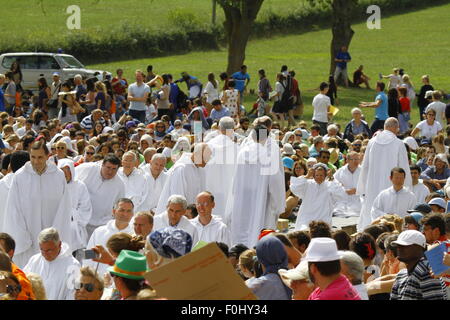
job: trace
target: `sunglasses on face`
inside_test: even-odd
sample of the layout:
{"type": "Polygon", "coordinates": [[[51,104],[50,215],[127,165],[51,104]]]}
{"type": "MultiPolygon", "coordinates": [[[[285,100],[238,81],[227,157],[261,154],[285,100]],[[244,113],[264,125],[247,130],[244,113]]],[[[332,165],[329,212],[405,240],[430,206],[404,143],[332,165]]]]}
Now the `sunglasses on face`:
{"type": "Polygon", "coordinates": [[[354,147],[361,147],[361,144],[353,144],[354,147]]]}
{"type": "Polygon", "coordinates": [[[93,155],[96,153],[92,152],[86,152],[86,155],[93,155]]]}
{"type": "Polygon", "coordinates": [[[88,292],[93,292],[94,290],[94,284],[90,283],[76,283],[75,285],[75,289],[77,290],[81,290],[84,286],[84,289],[88,292]]]}
{"type": "Polygon", "coordinates": [[[303,137],[302,136],[301,134],[295,134],[295,136],[299,137],[303,137]]]}

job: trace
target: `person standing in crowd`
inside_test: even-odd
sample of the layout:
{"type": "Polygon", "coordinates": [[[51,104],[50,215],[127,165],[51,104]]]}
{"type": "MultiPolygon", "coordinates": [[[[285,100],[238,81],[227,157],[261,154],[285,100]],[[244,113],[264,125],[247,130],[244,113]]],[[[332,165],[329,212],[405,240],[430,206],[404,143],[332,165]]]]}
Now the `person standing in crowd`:
{"type": "Polygon", "coordinates": [[[150,92],[150,89],[148,85],[144,83],[144,73],[140,70],[136,70],[135,74],[136,82],[132,84],[128,88],[128,95],[127,99],[130,103],[129,110],[128,108],[129,115],[138,120],[142,123],[145,123],[145,112],[146,108],[145,104],[147,100],[148,96],[150,92]]]}
{"type": "Polygon", "coordinates": [[[242,65],[240,69],[240,71],[236,72],[231,75],[231,78],[235,80],[236,85],[235,88],[239,91],[241,100],[243,100],[244,93],[250,81],[250,77],[248,73],[247,72],[247,67],[246,65],[242,65]]]}
{"type": "Polygon", "coordinates": [[[147,176],[148,189],[149,189],[145,199],[138,211],[146,211],[155,210],[158,204],[159,199],[167,179],[167,174],[164,170],[167,161],[165,156],[159,153],[157,153],[152,156],[149,168],[144,172],[147,176]]]}
{"type": "Polygon", "coordinates": [[[4,223],[4,231],[11,235],[16,242],[15,261],[19,267],[25,266],[29,258],[40,250],[37,241],[40,231],[51,226],[58,228],[62,240],[71,246],[71,228],[70,230],[72,211],[67,209],[72,208],[66,180],[63,172],[57,168],[55,164],[47,161],[49,152],[43,140],[32,143],[29,162],[26,163],[22,169],[14,174],[10,190],[6,199],[6,205],[4,223]]]}
{"type": "Polygon", "coordinates": [[[393,73],[389,75],[385,76],[380,73],[380,80],[385,79],[389,79],[388,88],[388,90],[392,89],[396,89],[401,85],[402,81],[401,75],[399,74],[400,70],[399,68],[393,68],[393,73]]]}
{"type": "Polygon", "coordinates": [[[425,110],[429,103],[428,99],[426,97],[426,92],[430,91],[434,91],[434,87],[430,84],[430,80],[428,75],[423,75],[422,78],[422,82],[423,84],[418,94],[416,94],[417,98],[417,104],[419,108],[419,113],[421,121],[425,119],[424,113],[425,115],[425,110]]]}
{"type": "Polygon", "coordinates": [[[334,77],[335,82],[337,82],[340,75],[343,77],[343,80],[346,88],[347,87],[349,86],[347,68],[347,63],[351,61],[351,57],[348,51],[346,46],[342,46],[340,50],[337,54],[335,58],[336,66],[335,70],[334,77]]]}
{"type": "Polygon", "coordinates": [[[266,76],[264,68],[257,71],[260,78],[258,82],[258,97],[257,101],[258,105],[258,114],[257,112],[258,117],[262,117],[266,114],[269,101],[269,95],[271,91],[271,88],[270,83],[266,76]]]}
{"type": "Polygon", "coordinates": [[[423,180],[419,179],[421,174],[421,168],[416,164],[410,166],[410,170],[412,179],[412,191],[415,195],[417,200],[417,204],[421,204],[427,202],[425,201],[426,197],[430,194],[430,192],[429,188],[424,185],[423,180]]]}
{"type": "Polygon", "coordinates": [[[446,104],[441,101],[442,97],[442,93],[440,91],[436,90],[432,92],[432,102],[427,106],[425,110],[425,115],[429,110],[433,110],[437,113],[436,114],[435,120],[441,125],[441,128],[445,128],[446,120],[445,114],[446,104]]]}
{"type": "Polygon", "coordinates": [[[404,143],[396,135],[399,129],[398,119],[392,118],[388,118],[384,124],[384,130],[371,139],[368,144],[365,153],[357,186],[357,194],[362,196],[363,202],[358,225],[358,230],[362,230],[372,222],[371,213],[372,206],[375,199],[381,191],[388,188],[391,184],[389,178],[392,168],[399,167],[405,171],[405,186],[410,188],[411,184],[411,178],[407,153],[404,143]]]}
{"type": "Polygon", "coordinates": [[[375,118],[370,128],[372,134],[379,130],[383,128],[384,123],[387,119],[389,117],[388,112],[388,98],[384,92],[385,84],[382,82],[377,82],[376,90],[377,94],[375,98],[375,102],[361,102],[358,107],[365,107],[376,108],[375,114],[375,118]]]}
{"type": "Polygon", "coordinates": [[[329,89],[329,85],[323,81],[320,85],[320,93],[315,96],[312,103],[314,110],[312,119],[314,124],[318,125],[320,128],[320,135],[323,136],[327,134],[328,119],[331,102],[330,98],[326,95],[329,89]]]}

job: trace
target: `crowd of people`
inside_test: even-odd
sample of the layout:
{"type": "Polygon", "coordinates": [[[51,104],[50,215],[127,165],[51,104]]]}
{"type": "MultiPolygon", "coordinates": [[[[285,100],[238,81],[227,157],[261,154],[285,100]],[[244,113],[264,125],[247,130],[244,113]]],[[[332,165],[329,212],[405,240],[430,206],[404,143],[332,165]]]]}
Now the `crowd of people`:
{"type": "MultiPolygon", "coordinates": [[[[408,74],[400,75],[398,67],[390,76],[379,75],[374,102],[362,102],[353,109],[344,128],[334,122],[331,108],[337,98],[336,80],[342,75],[347,86],[347,64],[351,59],[346,49],[336,57],[337,69],[327,82],[321,83],[312,103],[313,119],[303,119],[303,103],[295,72],[284,65],[277,75],[273,90],[264,70],[258,70],[257,98],[251,110],[243,108],[250,81],[246,65],[232,75],[220,74],[220,81],[210,72],[206,86],[185,71],[178,80],[169,74],[157,75],[149,65],[147,74],[137,69],[134,82],[129,84],[120,68],[112,79],[105,74],[85,80],[80,74],[63,83],[56,72],[51,85],[40,77],[38,94],[21,89],[20,64],[15,65],[15,73],[0,76],[0,122],[0,147],[1,153],[0,200],[0,299],[39,300],[103,300],[165,299],[144,278],[145,274],[189,253],[197,244],[214,242],[218,245],[235,271],[257,298],[283,300],[394,300],[423,299],[444,300],[450,298],[450,216],[446,205],[450,198],[449,129],[442,92],[431,87],[429,76],[422,76],[423,86],[417,95],[408,74]],[[426,254],[442,244],[446,248],[440,263],[448,269],[439,275],[434,272],[426,254]],[[333,218],[360,217],[353,233],[334,227],[333,218]],[[409,115],[416,97],[422,121],[414,125],[409,115]],[[363,114],[364,108],[375,108],[375,117],[370,126],[363,114]],[[389,79],[387,95],[382,78],[389,79]],[[185,82],[187,93],[178,85],[185,82]]],[[[361,66],[354,78],[354,85],[370,83],[361,66]]]]}

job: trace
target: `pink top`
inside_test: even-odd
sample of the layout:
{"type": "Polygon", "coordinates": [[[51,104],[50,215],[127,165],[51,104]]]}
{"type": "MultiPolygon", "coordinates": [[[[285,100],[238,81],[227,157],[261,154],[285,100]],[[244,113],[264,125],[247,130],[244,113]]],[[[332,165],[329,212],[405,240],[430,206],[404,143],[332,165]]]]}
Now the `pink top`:
{"type": "Polygon", "coordinates": [[[358,293],[353,287],[349,280],[345,276],[341,275],[340,277],[333,282],[323,291],[318,287],[312,292],[308,298],[308,300],[361,300],[361,299],[358,293]]]}

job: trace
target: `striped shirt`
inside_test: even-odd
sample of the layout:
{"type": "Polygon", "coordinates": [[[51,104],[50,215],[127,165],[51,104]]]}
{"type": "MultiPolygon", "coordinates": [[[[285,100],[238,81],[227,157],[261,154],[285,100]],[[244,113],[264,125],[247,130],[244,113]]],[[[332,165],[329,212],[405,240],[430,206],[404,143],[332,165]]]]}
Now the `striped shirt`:
{"type": "Polygon", "coordinates": [[[407,269],[401,270],[397,275],[395,282],[392,289],[390,299],[393,300],[447,300],[446,287],[442,280],[433,278],[430,273],[430,267],[428,261],[422,257],[416,265],[410,274],[407,269]]]}
{"type": "MultiPolygon", "coordinates": [[[[92,114],[89,115],[83,118],[80,124],[80,126],[84,129],[89,130],[93,129],[92,116],[92,114]]],[[[103,127],[107,124],[106,123],[102,116],[99,121],[102,123],[103,127]]]]}

